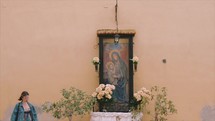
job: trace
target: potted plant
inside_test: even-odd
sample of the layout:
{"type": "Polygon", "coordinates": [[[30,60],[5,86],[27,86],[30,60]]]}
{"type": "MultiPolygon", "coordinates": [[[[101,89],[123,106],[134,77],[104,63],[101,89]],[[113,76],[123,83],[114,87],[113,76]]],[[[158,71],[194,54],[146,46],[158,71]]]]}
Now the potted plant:
{"type": "Polygon", "coordinates": [[[154,102],[154,108],[153,115],[149,110],[148,115],[149,113],[152,117],[152,120],[150,121],[167,121],[167,116],[172,114],[177,113],[177,108],[176,110],[174,103],[173,105],[173,101],[169,100],[167,97],[167,92],[166,87],[159,88],[158,86],[155,86],[151,88],[152,98],[151,100],[154,102]]]}
{"type": "Polygon", "coordinates": [[[97,91],[93,92],[92,97],[99,103],[101,108],[100,107],[100,111],[106,112],[107,111],[106,107],[107,109],[106,104],[107,104],[111,103],[113,100],[112,93],[113,95],[113,90],[115,90],[115,86],[110,84],[105,84],[107,85],[103,84],[100,84],[96,89],[96,90],[97,91]]]}
{"type": "Polygon", "coordinates": [[[134,94],[132,100],[130,102],[130,109],[132,112],[134,117],[138,114],[142,112],[143,112],[144,109],[149,102],[151,98],[151,94],[150,91],[143,87],[140,89],[140,90],[135,93],[134,94]]]}
{"type": "Polygon", "coordinates": [[[89,95],[88,95],[84,92],[80,90],[73,87],[72,87],[67,90],[65,89],[61,90],[61,93],[63,97],[59,100],[55,102],[51,103],[52,102],[47,102],[42,105],[42,107],[43,111],[48,112],[46,113],[51,112],[52,116],[55,118],[60,119],[67,118],[70,120],[68,121],[72,121],[72,116],[75,115],[79,115],[83,116],[84,114],[88,113],[92,110],[94,102],[94,99],[89,95]]]}

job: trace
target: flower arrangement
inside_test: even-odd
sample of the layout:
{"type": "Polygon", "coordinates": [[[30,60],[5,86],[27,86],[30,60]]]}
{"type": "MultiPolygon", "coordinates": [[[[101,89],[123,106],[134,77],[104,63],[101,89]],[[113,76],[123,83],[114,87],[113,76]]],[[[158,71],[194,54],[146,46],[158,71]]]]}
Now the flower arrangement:
{"type": "Polygon", "coordinates": [[[94,97],[101,106],[103,108],[105,108],[104,106],[106,105],[104,104],[111,103],[113,100],[113,96],[112,98],[113,90],[115,90],[115,86],[110,84],[105,84],[107,85],[103,84],[100,84],[96,89],[96,91],[92,93],[92,97],[94,97]]]}
{"type": "Polygon", "coordinates": [[[100,84],[96,89],[95,93],[94,91],[92,95],[92,96],[97,99],[98,102],[102,102],[107,103],[112,100],[113,89],[114,90],[115,90],[115,86],[110,84],[105,84],[107,85],[103,84],[100,84]]]}
{"type": "Polygon", "coordinates": [[[136,113],[142,112],[144,107],[148,104],[151,98],[151,92],[145,88],[144,87],[142,88],[133,95],[134,96],[130,103],[131,110],[134,112],[138,112],[136,113]]]}
{"type": "Polygon", "coordinates": [[[94,57],[92,61],[93,64],[96,65],[100,64],[100,59],[98,57],[94,57]]]}
{"type": "Polygon", "coordinates": [[[98,57],[94,57],[92,61],[92,62],[95,66],[95,71],[98,71],[98,66],[100,63],[100,59],[98,57]]]}
{"type": "Polygon", "coordinates": [[[139,60],[140,59],[136,56],[135,56],[130,60],[132,60],[134,64],[138,64],[139,60]]]}
{"type": "Polygon", "coordinates": [[[137,65],[139,61],[139,58],[136,56],[135,56],[130,60],[133,62],[135,71],[137,71],[137,65]]]}

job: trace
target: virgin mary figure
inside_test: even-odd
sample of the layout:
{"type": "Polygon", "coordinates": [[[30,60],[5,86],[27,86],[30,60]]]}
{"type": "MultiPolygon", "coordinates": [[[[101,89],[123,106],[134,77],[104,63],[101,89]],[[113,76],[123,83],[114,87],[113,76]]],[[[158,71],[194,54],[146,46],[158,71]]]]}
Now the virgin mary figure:
{"type": "Polygon", "coordinates": [[[126,89],[128,81],[128,69],[126,64],[120,56],[119,52],[117,52],[116,50],[109,53],[111,54],[110,57],[113,63],[114,63],[115,71],[115,77],[117,80],[117,84],[115,86],[116,88],[114,92],[114,95],[113,95],[116,100],[122,102],[128,102],[128,97],[126,93],[126,89]]]}

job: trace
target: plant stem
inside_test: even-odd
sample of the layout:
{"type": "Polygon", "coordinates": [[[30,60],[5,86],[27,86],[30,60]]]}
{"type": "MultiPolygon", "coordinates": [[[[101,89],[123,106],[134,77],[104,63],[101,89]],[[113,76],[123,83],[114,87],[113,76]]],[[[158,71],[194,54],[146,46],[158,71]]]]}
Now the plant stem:
{"type": "Polygon", "coordinates": [[[72,113],[70,117],[68,117],[69,119],[69,121],[72,121],[72,113]]]}
{"type": "Polygon", "coordinates": [[[155,121],[158,121],[158,113],[155,113],[155,121]]]}

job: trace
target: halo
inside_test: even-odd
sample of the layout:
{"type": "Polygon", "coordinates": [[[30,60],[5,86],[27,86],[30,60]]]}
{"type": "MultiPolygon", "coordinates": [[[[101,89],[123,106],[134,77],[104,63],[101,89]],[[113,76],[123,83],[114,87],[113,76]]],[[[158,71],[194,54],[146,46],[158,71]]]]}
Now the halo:
{"type": "Polygon", "coordinates": [[[121,58],[121,55],[119,50],[118,50],[112,50],[111,52],[110,50],[109,57],[111,61],[112,59],[112,54],[113,52],[117,52],[121,58]]]}
{"type": "Polygon", "coordinates": [[[106,63],[106,69],[108,69],[110,64],[113,64],[114,66],[114,63],[110,61],[106,63]]]}

